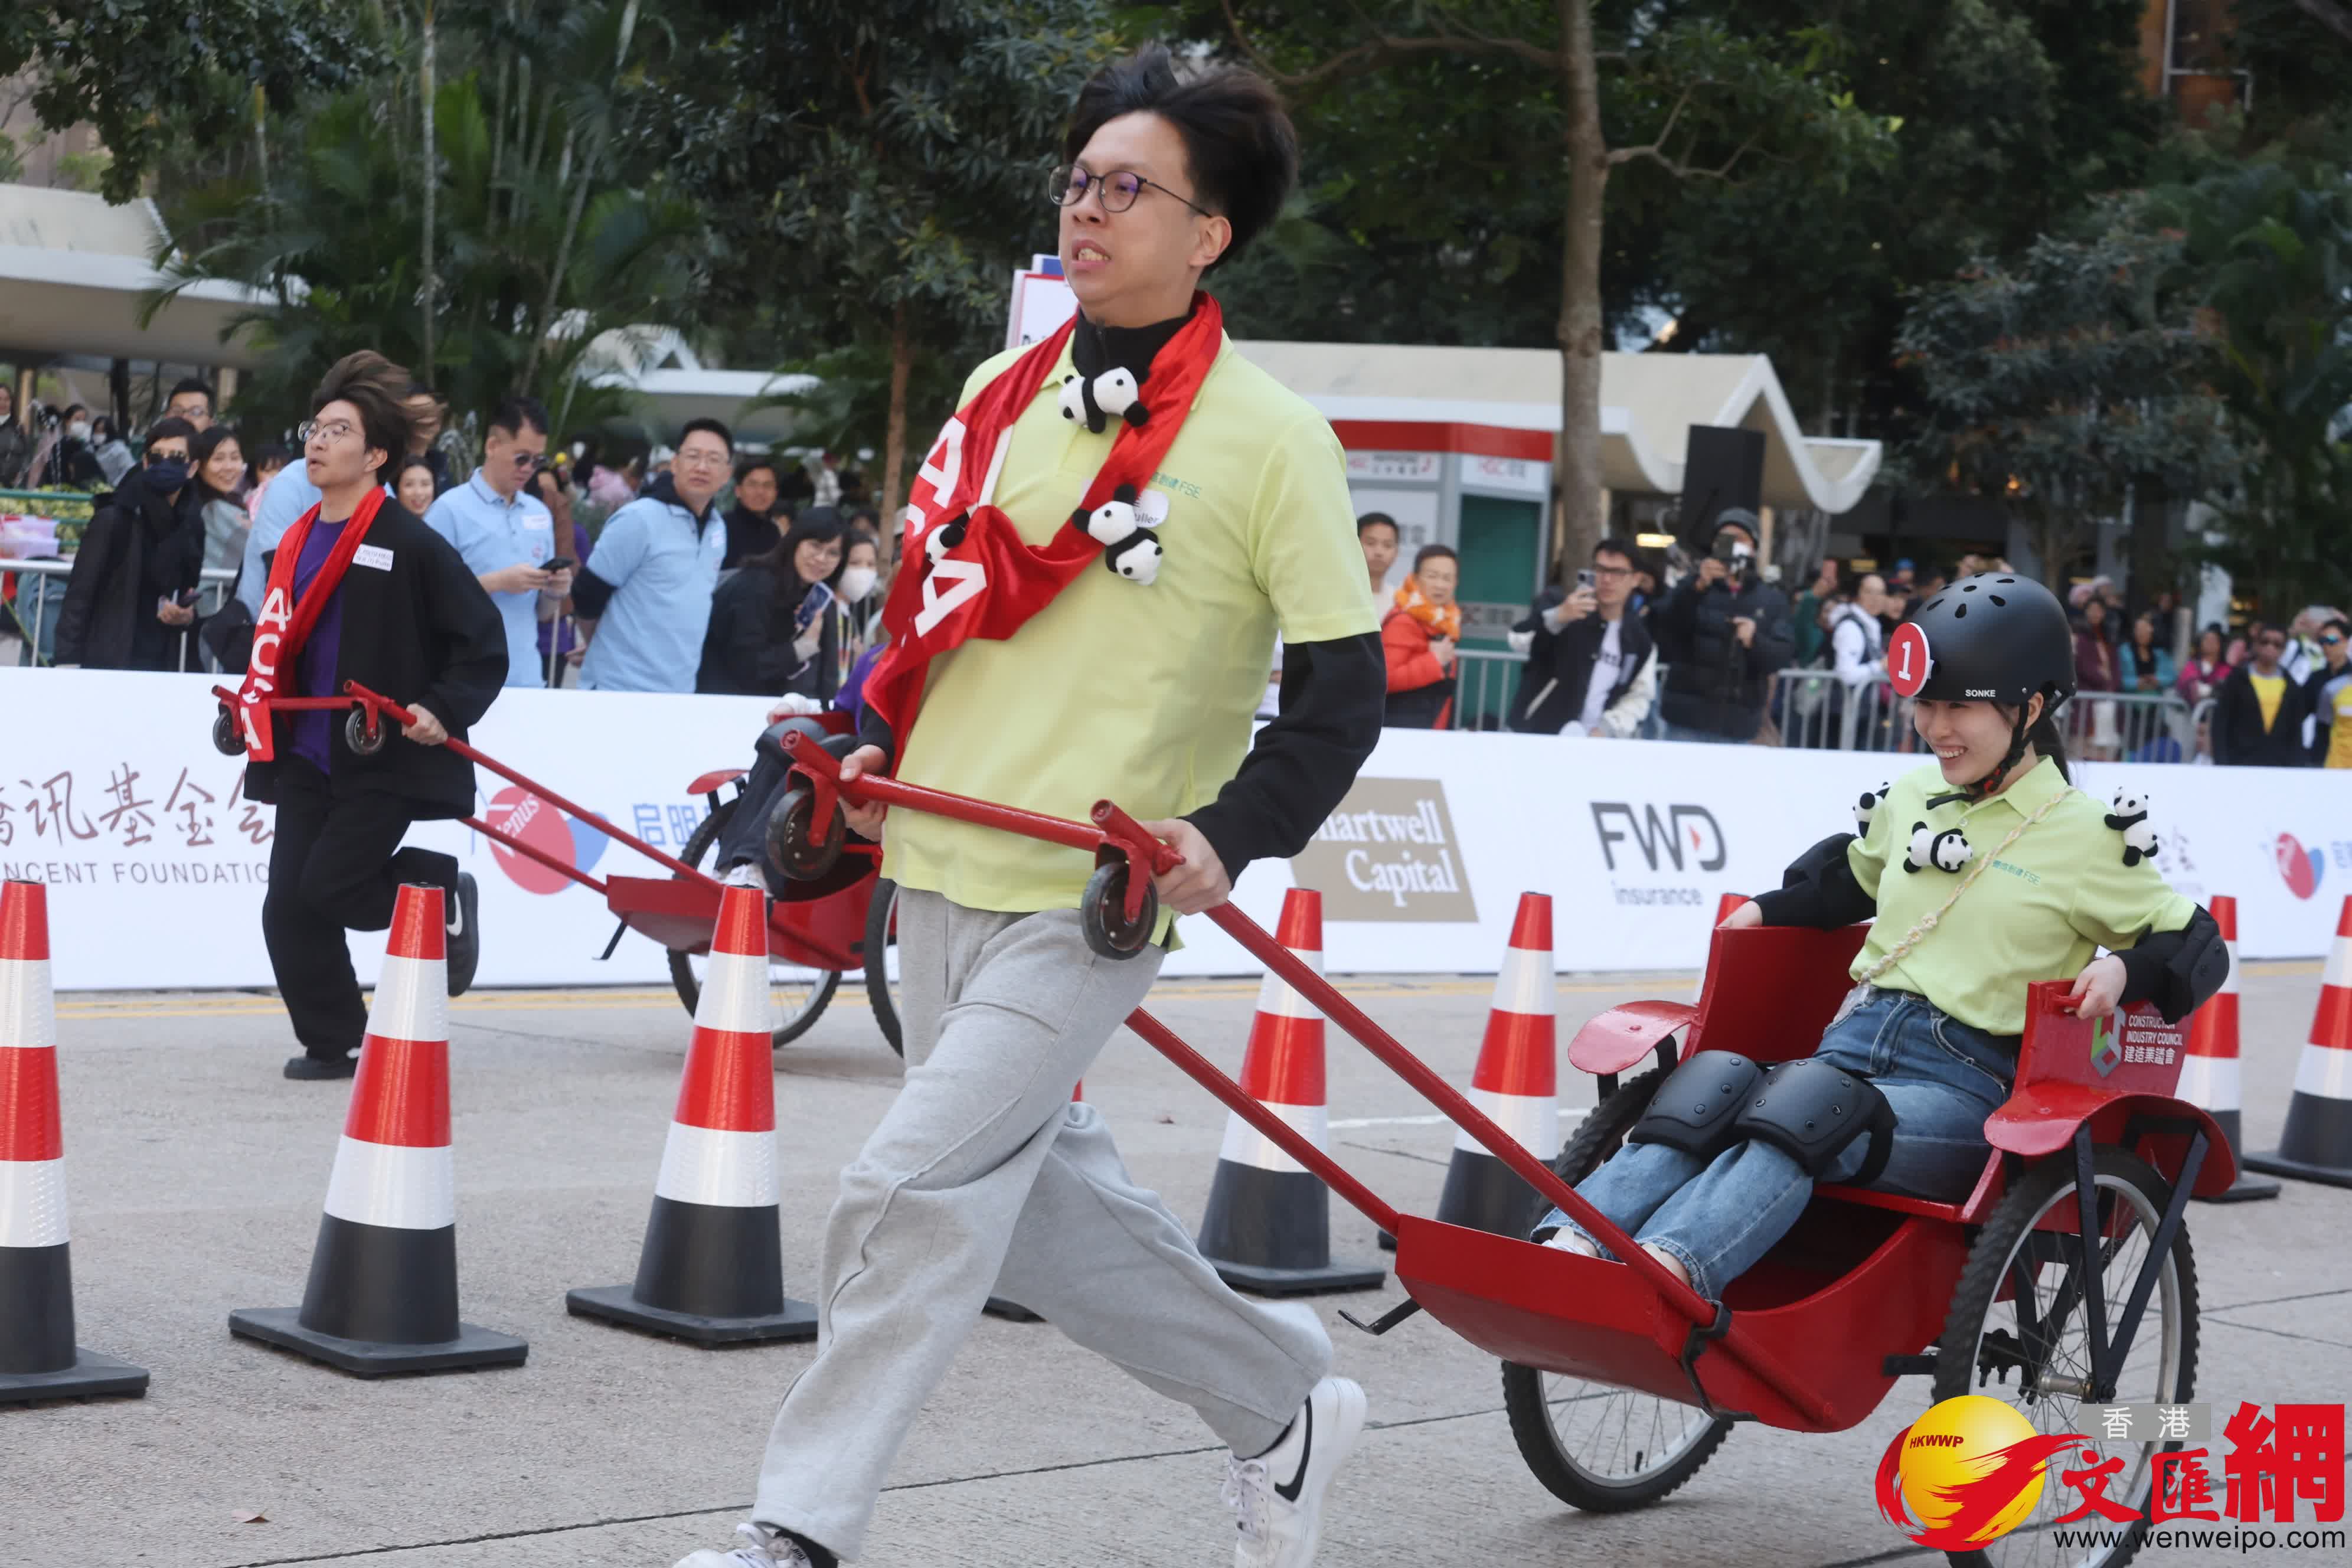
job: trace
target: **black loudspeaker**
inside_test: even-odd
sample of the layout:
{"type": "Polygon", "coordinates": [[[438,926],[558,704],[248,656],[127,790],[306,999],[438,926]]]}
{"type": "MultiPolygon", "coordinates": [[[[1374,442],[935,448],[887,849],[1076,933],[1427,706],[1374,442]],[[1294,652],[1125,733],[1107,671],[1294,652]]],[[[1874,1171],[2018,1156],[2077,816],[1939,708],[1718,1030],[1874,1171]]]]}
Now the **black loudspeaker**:
{"type": "Polygon", "coordinates": [[[1684,488],[1681,500],[1679,534],[1688,548],[1702,552],[1711,544],[1717,519],[1726,511],[1738,508],[1749,513],[1748,526],[1754,531],[1760,505],[1765,438],[1761,431],[1694,425],[1689,429],[1684,488]]]}

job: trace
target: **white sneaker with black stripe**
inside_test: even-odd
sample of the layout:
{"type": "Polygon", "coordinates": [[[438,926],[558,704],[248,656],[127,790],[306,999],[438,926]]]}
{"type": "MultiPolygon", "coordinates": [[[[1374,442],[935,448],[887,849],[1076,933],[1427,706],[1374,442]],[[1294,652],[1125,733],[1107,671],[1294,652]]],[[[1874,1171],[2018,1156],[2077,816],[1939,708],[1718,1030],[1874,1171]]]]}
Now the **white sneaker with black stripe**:
{"type": "Polygon", "coordinates": [[[713,1548],[698,1551],[679,1561],[673,1568],[812,1568],[811,1559],[799,1544],[779,1531],[752,1522],[739,1525],[737,1532],[746,1544],[723,1552],[713,1548]]]}
{"type": "Polygon", "coordinates": [[[1235,1568],[1307,1568],[1314,1562],[1320,1536],[1324,1496],[1335,1473],[1353,1452],[1366,1422],[1367,1399],[1360,1386],[1347,1378],[1328,1377],[1318,1384],[1284,1436],[1268,1452],[1252,1458],[1232,1458],[1223,1497],[1238,1517],[1235,1568]]]}

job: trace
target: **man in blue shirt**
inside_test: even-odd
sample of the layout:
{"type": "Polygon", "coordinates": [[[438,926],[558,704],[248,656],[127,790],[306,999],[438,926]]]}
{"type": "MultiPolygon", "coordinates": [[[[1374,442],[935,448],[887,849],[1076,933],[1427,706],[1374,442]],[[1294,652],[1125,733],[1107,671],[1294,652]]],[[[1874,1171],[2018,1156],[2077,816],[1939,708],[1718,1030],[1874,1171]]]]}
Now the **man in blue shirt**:
{"type": "Polygon", "coordinates": [[[697,419],[685,426],[670,471],[656,478],[641,497],[614,511],[597,538],[593,558],[577,576],[572,595],[583,637],[591,638],[580,676],[585,689],[660,692],[693,692],[728,532],[711,503],[730,477],[731,433],[716,419],[697,419]]]}
{"type": "Polygon", "coordinates": [[[524,486],[547,449],[548,416],[542,405],[530,397],[510,397],[500,402],[488,416],[482,464],[467,481],[446,491],[427,510],[424,521],[455,547],[499,611],[509,647],[506,686],[540,688],[547,684],[537,642],[540,621],[551,618],[572,586],[572,569],[548,570],[545,563],[557,557],[551,513],[524,486]]]}

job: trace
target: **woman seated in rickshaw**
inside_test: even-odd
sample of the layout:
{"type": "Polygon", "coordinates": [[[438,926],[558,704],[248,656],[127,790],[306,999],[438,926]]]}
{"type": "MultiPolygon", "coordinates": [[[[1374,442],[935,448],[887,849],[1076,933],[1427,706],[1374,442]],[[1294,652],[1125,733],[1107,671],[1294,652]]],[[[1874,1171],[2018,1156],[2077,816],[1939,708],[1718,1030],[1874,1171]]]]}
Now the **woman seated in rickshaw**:
{"type": "MultiPolygon", "coordinates": [[[[1737,908],[1726,926],[1873,924],[1850,973],[1855,981],[1813,1056],[1765,1069],[1725,1051],[1700,1051],[1669,1073],[1620,1151],[1577,1188],[1581,1195],[1700,1294],[1715,1300],[1796,1224],[1817,1182],[1857,1184],[1942,1203],[1970,1193],[1990,1152],[1982,1126],[2011,1093],[2030,982],[2073,979],[2070,1006],[2089,1017],[2145,999],[2175,1022],[2221,986],[2230,960],[2212,917],[2168,886],[2144,850],[2147,836],[2072,786],[2053,712],[2074,690],[2074,643],[2064,609],[2042,585],[2008,574],[1986,574],[1949,585],[1889,643],[1888,675],[1901,693],[1916,696],[1914,727],[1936,760],[1865,795],[1855,808],[1861,833],[1825,839],[1790,867],[1782,886],[1737,908]]],[[[1533,1233],[1555,1247],[1610,1256],[1556,1208],[1533,1233]]]]}

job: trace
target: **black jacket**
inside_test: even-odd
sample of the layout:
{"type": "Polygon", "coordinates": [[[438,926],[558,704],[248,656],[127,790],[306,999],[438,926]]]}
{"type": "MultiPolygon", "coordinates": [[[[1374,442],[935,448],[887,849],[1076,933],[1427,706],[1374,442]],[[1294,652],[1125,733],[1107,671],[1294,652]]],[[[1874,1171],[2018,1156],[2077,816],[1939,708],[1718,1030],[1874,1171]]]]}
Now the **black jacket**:
{"type": "Polygon", "coordinates": [[[782,531],[776,522],[765,515],[739,504],[722,515],[727,533],[727,545],[720,570],[729,570],[740,566],[748,560],[774,550],[782,537],[782,531]]]}
{"type": "MultiPolygon", "coordinates": [[[[1512,629],[1534,634],[1527,662],[1507,726],[1520,732],[1556,734],[1582,713],[1596,660],[1610,624],[1596,610],[1554,633],[1545,626],[1544,615],[1565,601],[1567,590],[1553,585],[1536,599],[1532,614],[1512,629]]],[[[1634,682],[1654,646],[1644,620],[1629,606],[1618,623],[1621,666],[1603,707],[1613,705],[1634,682]]]]}
{"type": "Polygon", "coordinates": [[[197,587],[203,551],[201,503],[193,479],[171,500],[149,491],[140,472],[132,472],[93,515],[75,557],[57,628],[55,661],[97,668],[175,669],[182,632],[157,620],[157,599],[197,587]]]}
{"type": "Polygon", "coordinates": [[[1654,616],[1653,629],[1666,669],[1660,701],[1660,715],[1667,723],[1713,732],[1738,742],[1752,740],[1761,725],[1771,675],[1791,663],[1793,640],[1786,601],[1776,588],[1749,576],[1734,591],[1727,580],[1699,592],[1695,574],[1679,584],[1654,616]],[[1737,616],[1750,616],[1757,625],[1751,645],[1742,647],[1730,622],[1737,616]]]}
{"type": "MultiPolygon", "coordinates": [[[[341,580],[341,616],[336,680],[356,682],[402,704],[421,702],[460,741],[497,699],[508,671],[507,641],[500,614],[452,544],[388,498],[369,527],[364,547],[390,552],[390,565],[383,570],[354,561],[341,580]]],[[[464,816],[475,809],[474,765],[444,747],[417,745],[394,730],[383,749],[370,758],[350,752],[340,721],[331,728],[331,784],[338,797],[372,790],[405,796],[415,805],[418,818],[464,816]]],[[[276,720],[276,762],[249,763],[245,781],[248,799],[275,803],[279,764],[293,753],[290,715],[276,720]]],[[[298,658],[280,660],[281,689],[291,694],[298,658]]]]}
{"type": "Polygon", "coordinates": [[[829,612],[820,616],[821,640],[815,658],[803,663],[794,649],[793,617],[806,589],[787,603],[778,603],[774,571],[763,564],[745,564],[719,586],[714,596],[695,689],[703,693],[778,696],[790,691],[829,701],[839,688],[839,616],[829,612]]]}
{"type": "Polygon", "coordinates": [[[2235,668],[2219,689],[2210,723],[2215,763],[2227,765],[2308,766],[2312,760],[2302,741],[2302,722],[2309,710],[2310,694],[2305,687],[2279,671],[2285,684],[2274,724],[2265,732],[2260,701],[2252,683],[2252,663],[2235,668]]]}

